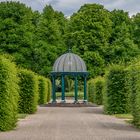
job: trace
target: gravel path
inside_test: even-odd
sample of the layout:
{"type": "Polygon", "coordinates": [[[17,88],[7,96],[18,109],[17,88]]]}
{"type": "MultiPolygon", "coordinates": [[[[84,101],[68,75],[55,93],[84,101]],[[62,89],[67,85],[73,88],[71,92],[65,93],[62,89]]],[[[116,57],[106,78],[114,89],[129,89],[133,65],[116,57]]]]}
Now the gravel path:
{"type": "Polygon", "coordinates": [[[100,107],[90,107],[72,108],[64,107],[66,108],[58,107],[39,107],[38,111],[36,114],[26,117],[26,119],[20,121],[18,126],[15,130],[8,132],[1,132],[0,135],[0,140],[140,140],[140,131],[132,126],[128,124],[126,124],[123,120],[115,118],[115,117],[104,115],[102,113],[102,108],[100,107]]]}

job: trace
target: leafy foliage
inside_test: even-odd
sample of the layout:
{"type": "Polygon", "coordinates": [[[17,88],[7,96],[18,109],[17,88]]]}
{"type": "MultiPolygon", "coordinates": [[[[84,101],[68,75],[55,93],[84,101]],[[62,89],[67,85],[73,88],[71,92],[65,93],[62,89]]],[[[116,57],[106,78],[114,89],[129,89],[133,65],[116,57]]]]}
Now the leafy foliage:
{"type": "Polygon", "coordinates": [[[104,99],[105,107],[105,112],[109,114],[123,114],[130,112],[130,74],[129,70],[127,70],[122,66],[115,65],[111,67],[110,67],[109,71],[106,76],[106,84],[104,96],[105,96],[105,101],[104,99]]]}
{"type": "Polygon", "coordinates": [[[88,70],[90,73],[90,77],[94,78],[99,75],[104,75],[107,66],[112,63],[119,64],[120,62],[124,64],[128,63],[140,55],[139,34],[139,20],[140,18],[139,14],[130,18],[127,13],[122,10],[114,10],[111,12],[106,9],[101,5],[97,4],[86,4],[82,6],[77,12],[73,14],[69,20],[67,20],[62,12],[55,11],[50,5],[46,5],[41,14],[37,11],[33,11],[28,7],[22,3],[16,2],[10,1],[12,2],[0,2],[0,53],[4,53],[11,54],[18,65],[22,67],[30,69],[42,75],[49,76],[49,72],[52,70],[52,66],[57,57],[66,51],[67,47],[71,47],[73,51],[81,56],[85,60],[88,70]]]}
{"type": "Polygon", "coordinates": [[[54,9],[50,6],[46,6],[43,11],[43,13],[39,14],[40,13],[36,11],[34,12],[29,8],[23,4],[18,2],[1,2],[0,5],[0,53],[8,53],[14,56],[15,61],[19,66],[30,69],[42,75],[44,75],[48,76],[48,74],[51,70],[52,69],[52,65],[57,57],[65,51],[64,34],[65,32],[66,20],[62,12],[58,12],[53,10],[54,9]]]}
{"type": "Polygon", "coordinates": [[[111,36],[109,40],[109,44],[110,44],[106,50],[105,56],[106,62],[107,63],[113,63],[117,64],[121,62],[120,61],[124,63],[125,64],[129,62],[136,57],[140,55],[140,51],[138,47],[134,42],[132,39],[132,35],[131,32],[132,26],[131,19],[129,17],[128,13],[123,11],[124,10],[113,10],[111,13],[111,19],[113,24],[112,27],[112,32],[111,36]]]}
{"type": "Polygon", "coordinates": [[[52,65],[58,56],[64,52],[65,50],[64,36],[66,19],[65,19],[63,14],[60,12],[54,11],[54,9],[50,6],[46,5],[46,6],[43,10],[43,12],[40,17],[38,22],[37,27],[35,31],[33,47],[33,61],[37,62],[35,64],[35,66],[33,63],[33,68],[32,68],[34,71],[39,73],[40,74],[49,76],[48,75],[48,74],[52,69],[52,65]]]}
{"type": "Polygon", "coordinates": [[[48,85],[47,83],[48,87],[47,100],[48,103],[51,99],[52,87],[52,85],[50,79],[47,79],[48,85]]]}
{"type": "Polygon", "coordinates": [[[0,131],[4,131],[12,129],[16,126],[17,121],[18,109],[18,99],[19,95],[18,94],[19,90],[18,83],[17,70],[15,64],[10,62],[9,60],[4,58],[5,57],[0,56],[0,131]]]}
{"type": "Polygon", "coordinates": [[[111,29],[112,31],[111,25],[112,27],[112,22],[110,18],[111,15],[110,14],[102,5],[94,4],[86,4],[80,8],[80,10],[71,17],[69,25],[69,32],[67,35],[67,42],[72,42],[71,44],[73,47],[73,51],[79,54],[85,61],[87,65],[88,69],[91,74],[92,77],[98,75],[100,75],[104,73],[103,69],[105,65],[104,64],[104,56],[105,48],[106,48],[108,44],[108,40],[111,35],[111,29]]]}
{"type": "Polygon", "coordinates": [[[19,76],[20,80],[19,84],[20,88],[20,94],[19,92],[20,97],[19,104],[19,113],[26,113],[28,114],[35,113],[37,109],[38,99],[38,79],[36,75],[32,72],[27,70],[19,70],[19,76]]]}
{"type": "Polygon", "coordinates": [[[95,91],[94,86],[94,80],[92,79],[88,81],[88,86],[87,84],[88,90],[88,102],[92,102],[93,104],[94,100],[94,89],[95,91]]]}
{"type": "Polygon", "coordinates": [[[135,43],[136,44],[137,44],[140,49],[140,23],[139,25],[140,21],[140,13],[137,13],[136,15],[132,17],[132,36],[135,43]]]}
{"type": "Polygon", "coordinates": [[[48,90],[48,84],[47,80],[43,77],[40,77],[38,78],[39,82],[39,98],[38,103],[41,104],[45,104],[47,102],[47,98],[48,94],[47,96],[48,90]]]}
{"type": "Polygon", "coordinates": [[[31,9],[26,7],[25,5],[18,2],[1,2],[0,5],[0,52],[3,53],[8,53],[14,56],[16,63],[20,65],[21,66],[28,68],[31,68],[31,57],[32,49],[31,51],[32,43],[32,34],[34,30],[34,27],[32,23],[32,17],[33,13],[31,9]]]}
{"type": "Polygon", "coordinates": [[[94,89],[95,95],[94,93],[95,98],[94,96],[95,100],[95,103],[98,105],[102,105],[103,101],[103,97],[104,83],[104,78],[100,77],[96,77],[98,78],[94,79],[94,89]]]}
{"type": "Polygon", "coordinates": [[[133,122],[136,126],[140,126],[140,85],[139,87],[140,83],[140,66],[136,66],[133,65],[132,69],[131,67],[131,102],[132,108],[133,122]]]}
{"type": "Polygon", "coordinates": [[[97,77],[94,79],[92,79],[88,81],[88,101],[94,103],[98,105],[101,105],[103,101],[103,97],[104,85],[104,78],[102,77],[97,77]]]}

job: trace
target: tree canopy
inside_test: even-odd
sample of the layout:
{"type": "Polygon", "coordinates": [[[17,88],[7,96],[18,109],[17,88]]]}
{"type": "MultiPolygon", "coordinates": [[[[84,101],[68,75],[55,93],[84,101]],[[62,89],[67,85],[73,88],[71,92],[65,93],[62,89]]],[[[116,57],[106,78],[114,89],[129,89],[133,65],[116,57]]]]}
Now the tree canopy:
{"type": "Polygon", "coordinates": [[[105,49],[108,45],[108,41],[112,31],[112,22],[110,18],[111,14],[101,5],[95,4],[84,4],[86,5],[82,6],[78,12],[72,15],[72,16],[69,23],[69,30],[68,39],[70,38],[72,43],[74,52],[79,54],[86,62],[88,69],[92,76],[98,75],[103,73],[104,71],[104,63],[105,65],[104,57],[105,49]]]}
{"type": "Polygon", "coordinates": [[[29,7],[19,2],[15,2],[0,2],[0,54],[10,54],[16,63],[21,67],[27,68],[32,70],[38,73],[43,75],[48,76],[52,68],[53,64],[57,57],[64,53],[68,47],[71,47],[73,52],[81,56],[85,61],[87,65],[91,77],[94,77],[98,75],[103,75],[105,70],[109,64],[115,63],[116,64],[121,63],[126,64],[130,62],[135,58],[139,57],[140,53],[140,15],[139,13],[131,18],[129,17],[128,13],[122,10],[117,10],[109,11],[101,5],[97,4],[85,4],[75,13],[68,20],[63,13],[55,10],[53,8],[51,5],[46,5],[41,13],[37,11],[34,11],[29,7]]]}

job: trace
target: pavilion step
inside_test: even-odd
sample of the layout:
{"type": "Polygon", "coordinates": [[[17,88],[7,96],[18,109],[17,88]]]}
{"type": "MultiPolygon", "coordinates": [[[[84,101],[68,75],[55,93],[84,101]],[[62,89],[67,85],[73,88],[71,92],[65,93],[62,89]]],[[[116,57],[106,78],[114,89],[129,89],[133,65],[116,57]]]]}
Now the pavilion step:
{"type": "Polygon", "coordinates": [[[39,106],[44,107],[97,107],[97,105],[90,103],[75,103],[77,104],[71,103],[47,103],[49,104],[41,105],[39,106]]]}

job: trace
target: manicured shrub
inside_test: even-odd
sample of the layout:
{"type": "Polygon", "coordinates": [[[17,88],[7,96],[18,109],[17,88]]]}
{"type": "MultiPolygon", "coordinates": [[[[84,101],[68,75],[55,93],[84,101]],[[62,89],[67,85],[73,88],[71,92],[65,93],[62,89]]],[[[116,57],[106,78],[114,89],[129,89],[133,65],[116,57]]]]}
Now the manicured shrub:
{"type": "Polygon", "coordinates": [[[115,66],[110,67],[109,71],[106,76],[106,80],[105,95],[105,102],[104,100],[105,105],[104,108],[106,113],[111,114],[119,114],[126,113],[130,112],[130,79],[130,74],[129,70],[126,69],[122,66],[115,65],[115,66]]]}
{"type": "Polygon", "coordinates": [[[47,79],[48,87],[47,100],[47,102],[50,102],[51,98],[52,90],[52,85],[50,79],[47,79]]]}
{"type": "Polygon", "coordinates": [[[87,89],[88,93],[88,102],[89,102],[93,103],[94,101],[94,80],[92,79],[88,81],[87,87],[88,91],[87,89]]]}
{"type": "Polygon", "coordinates": [[[48,82],[46,78],[39,76],[38,80],[39,82],[39,98],[38,103],[41,104],[45,104],[47,101],[48,96],[47,98],[48,95],[48,82]]]}
{"type": "Polygon", "coordinates": [[[94,102],[98,105],[102,105],[103,100],[103,96],[104,82],[104,78],[100,77],[96,77],[98,78],[94,79],[94,94],[95,98],[94,96],[95,100],[94,102]]]}
{"type": "Polygon", "coordinates": [[[131,97],[132,109],[132,113],[134,120],[133,118],[133,122],[136,126],[140,126],[140,66],[133,66],[133,68],[131,70],[131,97]]]}
{"type": "Polygon", "coordinates": [[[19,70],[19,76],[20,80],[19,84],[20,88],[19,96],[20,94],[19,107],[19,112],[22,113],[28,113],[30,114],[36,112],[37,108],[38,100],[38,78],[33,72],[26,70],[19,70]]]}
{"type": "Polygon", "coordinates": [[[17,70],[15,64],[11,62],[7,59],[4,58],[0,56],[0,131],[4,131],[9,130],[15,127],[17,122],[18,108],[18,91],[19,93],[18,81],[17,70]]]}

